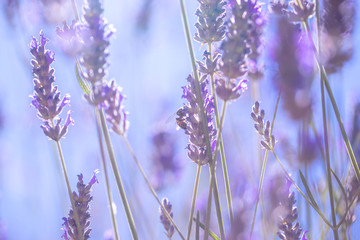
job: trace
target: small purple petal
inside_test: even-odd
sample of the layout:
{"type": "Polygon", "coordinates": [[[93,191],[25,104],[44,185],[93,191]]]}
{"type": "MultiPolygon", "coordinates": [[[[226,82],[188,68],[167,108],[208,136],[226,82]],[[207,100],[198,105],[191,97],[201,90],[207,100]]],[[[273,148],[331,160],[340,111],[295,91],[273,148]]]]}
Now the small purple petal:
{"type": "Polygon", "coordinates": [[[98,178],[97,180],[96,174],[98,174],[100,172],[97,168],[95,171],[94,169],[94,174],[89,183],[89,185],[94,185],[95,183],[99,183],[98,178]]]}

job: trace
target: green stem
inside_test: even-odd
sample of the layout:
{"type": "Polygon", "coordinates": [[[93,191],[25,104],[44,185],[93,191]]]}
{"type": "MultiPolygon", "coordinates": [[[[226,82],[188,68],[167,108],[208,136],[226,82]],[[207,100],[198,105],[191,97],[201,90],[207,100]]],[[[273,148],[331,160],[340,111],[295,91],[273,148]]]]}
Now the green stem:
{"type": "Polygon", "coordinates": [[[102,140],[101,130],[100,121],[100,117],[98,113],[98,111],[96,111],[96,120],[97,132],[99,144],[100,149],[102,166],[104,171],[106,189],[107,191],[108,200],[109,204],[111,217],[114,231],[115,239],[119,240],[119,235],[118,230],[115,213],[114,210],[112,195],[110,187],[108,174],[105,159],[104,148],[102,140]]]}
{"type": "MultiPolygon", "coordinates": [[[[215,172],[215,164],[216,166],[215,156],[213,160],[211,149],[210,138],[208,130],[207,122],[207,118],[205,110],[201,91],[199,78],[196,66],[196,62],[191,39],[189,26],[187,16],[184,0],[180,0],[181,12],[185,33],[186,40],[192,65],[193,73],[195,79],[194,83],[195,87],[197,100],[199,101],[200,113],[200,118],[204,120],[202,122],[204,133],[206,146],[206,150],[209,158],[209,164],[210,168],[211,176],[214,176],[215,172]]],[[[213,181],[216,181],[216,178],[212,177],[214,178],[210,178],[210,185],[209,189],[212,190],[213,181]]],[[[221,212],[220,204],[216,204],[217,213],[221,212]]],[[[219,225],[220,231],[224,231],[223,227],[219,225]]],[[[220,199],[216,199],[215,203],[220,203],[220,199]]],[[[205,236],[208,235],[208,229],[205,233],[205,236]]],[[[218,215],[218,219],[223,217],[218,215]]],[[[218,194],[213,194],[216,195],[218,198],[218,194]]],[[[207,215],[211,213],[207,212],[207,215]]],[[[208,215],[207,218],[211,218],[208,215]]],[[[217,221],[222,221],[222,219],[220,220],[217,221]]]]}
{"type": "MultiPolygon", "coordinates": [[[[360,182],[360,170],[355,156],[351,145],[344,127],[342,119],[337,104],[327,77],[325,69],[323,65],[320,60],[320,54],[316,47],[310,30],[310,27],[307,20],[306,22],[305,20],[304,24],[310,41],[315,50],[314,51],[316,62],[320,72],[322,81],[324,82],[326,89],[327,92],[329,96],[333,109],[335,113],[338,124],[340,128],[343,140],[346,146],[347,152],[349,156],[350,160],[358,182],[360,182]]],[[[303,7],[300,0],[297,0],[297,2],[302,9],[303,7]]]]}
{"type": "MultiPolygon", "coordinates": [[[[260,197],[262,191],[263,181],[264,179],[267,162],[268,154],[268,150],[266,150],[262,166],[259,184],[258,191],[255,208],[252,220],[250,235],[250,239],[251,238],[253,231],[256,217],[258,205],[261,198],[260,197]]],[[[279,104],[281,93],[282,92],[279,92],[276,103],[270,131],[270,135],[271,137],[274,127],[274,125],[277,114],[279,104]]]]}
{"type": "Polygon", "coordinates": [[[147,177],[136,156],[128,140],[125,135],[122,135],[122,136],[127,147],[138,168],[146,182],[148,187],[155,198],[162,209],[164,213],[175,229],[178,233],[181,238],[181,239],[185,239],[181,232],[168,212],[157,195],[155,191],[147,177]]]}
{"type": "MultiPolygon", "coordinates": [[[[63,155],[61,146],[59,141],[56,141],[57,148],[59,153],[60,160],[64,175],[68,192],[72,207],[74,215],[76,225],[77,229],[77,233],[80,240],[84,240],[81,227],[78,213],[73,196],[71,188],[68,177],[67,170],[65,162],[63,155]]],[[[54,125],[53,120],[51,120],[52,125],[54,125]]]]}
{"type": "Polygon", "coordinates": [[[202,165],[198,164],[196,174],[194,186],[192,198],[191,208],[190,211],[190,215],[188,224],[188,228],[186,240],[189,240],[190,238],[191,233],[192,225],[193,220],[192,220],[194,212],[195,205],[196,199],[199,183],[200,176],[201,170],[201,166],[202,165]]]}
{"type": "Polygon", "coordinates": [[[132,236],[134,240],[138,240],[138,236],[134,221],[131,212],[127,199],[126,195],[121,179],[120,172],[119,172],[113,148],[106,123],[105,117],[102,109],[97,109],[100,119],[102,129],[110,160],[113,171],[116,181],[120,195],[125,211],[128,222],[131,232],[132,236]]]}
{"type": "MultiPolygon", "coordinates": [[[[325,104],[324,82],[322,79],[321,81],[321,97],[322,105],[323,125],[324,136],[325,152],[326,166],[327,176],[329,191],[329,195],[331,208],[331,212],[333,224],[333,226],[336,226],[336,216],[334,202],[333,187],[331,173],[330,157],[329,148],[328,136],[326,111],[325,104]]],[[[334,236],[335,240],[338,240],[339,238],[338,230],[337,229],[333,229],[334,236]]]]}
{"type": "Polygon", "coordinates": [[[271,150],[274,156],[281,167],[283,171],[288,178],[290,180],[297,190],[303,197],[308,203],[309,205],[313,207],[313,208],[323,220],[331,229],[335,228],[336,226],[335,227],[328,221],[319,208],[314,205],[308,198],[304,193],[298,186],[292,178],[276,154],[274,150],[271,150]]]}
{"type": "MultiPolygon", "coordinates": [[[[222,239],[225,239],[225,235],[224,226],[222,218],[221,206],[220,205],[219,197],[217,183],[215,171],[216,162],[216,158],[220,144],[220,143],[221,142],[217,141],[214,153],[214,160],[215,166],[211,165],[209,166],[210,170],[210,182],[207,209],[205,228],[205,232],[204,239],[208,239],[209,233],[210,218],[211,208],[211,202],[212,200],[211,195],[212,191],[214,194],[217,216],[220,233],[222,239]]],[[[221,117],[217,135],[217,140],[222,133],[222,129],[226,110],[227,102],[225,101],[223,105],[221,117]]]]}
{"type": "MultiPolygon", "coordinates": [[[[220,134],[218,139],[220,146],[220,154],[225,185],[227,202],[230,221],[231,226],[233,222],[233,206],[232,201],[230,184],[227,166],[224,147],[222,136],[222,134],[220,134]]],[[[210,75],[211,81],[211,86],[214,104],[215,108],[215,113],[216,127],[218,130],[221,125],[220,124],[218,106],[217,102],[217,98],[215,90],[215,83],[213,74],[210,75]]],[[[208,43],[208,48],[210,55],[210,59],[212,62],[212,45],[208,43]]],[[[225,108],[223,108],[223,111],[222,116],[226,115],[225,114],[225,108]]]]}

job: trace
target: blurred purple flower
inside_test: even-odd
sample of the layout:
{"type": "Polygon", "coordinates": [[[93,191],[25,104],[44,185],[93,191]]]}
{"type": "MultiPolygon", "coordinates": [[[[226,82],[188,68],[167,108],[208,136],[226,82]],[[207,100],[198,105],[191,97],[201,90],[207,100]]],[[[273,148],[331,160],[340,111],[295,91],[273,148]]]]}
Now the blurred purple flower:
{"type": "Polygon", "coordinates": [[[43,125],[41,126],[47,136],[55,141],[57,141],[65,135],[70,124],[73,123],[69,112],[65,123],[62,128],[60,125],[61,119],[59,116],[65,106],[69,104],[71,96],[67,95],[61,100],[57,86],[52,86],[55,80],[54,73],[56,71],[49,66],[54,60],[54,53],[51,51],[45,48],[45,46],[48,40],[41,30],[39,40],[38,42],[34,36],[30,44],[30,51],[34,58],[30,61],[33,66],[34,84],[34,92],[31,97],[33,102],[30,104],[38,110],[38,117],[43,120],[43,125]],[[54,120],[56,120],[56,125],[54,125],[54,120]]]}
{"type": "Polygon", "coordinates": [[[259,58],[263,51],[263,37],[264,29],[266,22],[265,17],[261,10],[261,3],[257,0],[241,0],[241,6],[244,10],[244,16],[247,20],[247,31],[246,40],[251,50],[247,57],[248,75],[251,80],[257,80],[263,78],[263,68],[258,62],[259,58]]]}
{"type": "Polygon", "coordinates": [[[152,157],[154,169],[155,183],[155,187],[158,189],[162,187],[166,184],[166,172],[173,176],[177,177],[179,173],[180,167],[178,160],[175,155],[176,155],[176,149],[174,136],[168,131],[162,129],[157,131],[152,138],[152,144],[154,148],[152,157]]]}
{"type": "MultiPolygon", "coordinates": [[[[93,176],[86,186],[83,181],[83,174],[78,175],[78,181],[77,186],[78,192],[77,194],[74,190],[73,195],[74,199],[76,208],[78,214],[81,227],[82,238],[85,240],[89,239],[91,230],[89,227],[90,225],[90,214],[89,210],[90,208],[89,204],[93,198],[90,194],[92,186],[98,182],[96,175],[99,171],[95,170],[93,176]]],[[[63,218],[64,221],[62,230],[65,231],[61,237],[65,240],[78,240],[81,238],[77,234],[78,232],[77,227],[75,222],[73,208],[69,212],[69,216],[63,218]]]]}
{"type": "MultiPolygon", "coordinates": [[[[160,216],[160,220],[166,232],[166,237],[167,235],[168,239],[171,239],[175,229],[174,228],[170,221],[165,214],[163,209],[160,206],[159,208],[160,216]]],[[[167,198],[163,198],[162,201],[162,203],[164,207],[171,217],[172,219],[173,217],[172,206],[170,202],[167,198]]]]}
{"type": "Polygon", "coordinates": [[[215,83],[216,85],[216,93],[218,97],[225,101],[230,101],[235,100],[240,97],[242,93],[246,90],[247,90],[247,80],[242,80],[237,83],[235,79],[230,79],[228,83],[223,79],[217,79],[215,83]]]}
{"type": "Polygon", "coordinates": [[[102,16],[104,11],[99,0],[86,0],[83,8],[83,12],[84,24],[81,28],[80,35],[85,46],[81,49],[80,56],[80,61],[85,70],[84,69],[83,76],[85,79],[93,84],[103,81],[107,73],[107,70],[109,63],[106,58],[109,56],[108,48],[109,44],[109,39],[113,34],[115,30],[107,23],[106,19],[102,16]]]}
{"type": "Polygon", "coordinates": [[[6,227],[5,223],[0,220],[0,240],[7,240],[6,227]]]}
{"type": "Polygon", "coordinates": [[[312,99],[310,95],[310,89],[311,81],[314,75],[314,58],[310,42],[307,37],[302,35],[299,26],[289,22],[285,16],[279,16],[277,19],[277,33],[275,38],[271,41],[273,45],[272,50],[272,58],[277,63],[279,71],[273,78],[276,87],[282,94],[283,103],[285,108],[293,119],[306,119],[310,115],[312,104],[312,99]]]}
{"type": "Polygon", "coordinates": [[[209,157],[207,153],[207,148],[205,139],[205,135],[203,127],[203,121],[205,121],[208,128],[209,138],[210,138],[211,150],[213,153],[216,143],[216,131],[213,124],[213,118],[214,106],[212,98],[209,94],[206,88],[207,81],[203,78],[201,79],[200,84],[201,92],[202,96],[207,119],[206,120],[202,119],[202,115],[200,111],[199,100],[196,94],[194,79],[190,74],[187,79],[189,85],[183,88],[183,94],[182,98],[186,99],[188,103],[178,110],[177,115],[178,114],[177,122],[179,126],[185,130],[185,134],[189,135],[189,143],[186,148],[189,150],[188,155],[189,158],[196,163],[202,165],[209,163],[209,157]]]}
{"type": "Polygon", "coordinates": [[[321,34],[322,57],[327,73],[330,74],[337,72],[343,67],[344,63],[352,57],[353,53],[353,37],[355,18],[355,1],[351,0],[324,0],[324,9],[322,17],[321,34]]]}
{"type": "Polygon", "coordinates": [[[312,3],[306,0],[301,0],[301,5],[300,7],[299,2],[295,1],[291,1],[289,4],[293,9],[294,10],[287,11],[288,19],[293,22],[299,22],[306,21],[310,18],[315,14],[315,3],[312,3]]]}
{"type": "Polygon", "coordinates": [[[250,41],[247,39],[248,33],[248,24],[247,9],[244,5],[239,3],[235,0],[230,1],[232,6],[231,11],[232,15],[225,24],[228,30],[226,33],[226,38],[222,42],[220,48],[222,54],[221,59],[220,65],[220,69],[225,77],[229,79],[236,79],[242,76],[247,72],[245,58],[251,51],[247,41],[250,41]]]}
{"type": "Polygon", "coordinates": [[[82,25],[78,22],[80,21],[73,20],[70,26],[69,27],[65,21],[64,20],[63,27],[61,28],[57,26],[56,29],[56,34],[64,41],[61,41],[62,49],[63,47],[64,52],[70,56],[74,56],[80,52],[82,47],[83,47],[83,42],[80,36],[78,35],[80,34],[82,25]]]}
{"type": "Polygon", "coordinates": [[[195,26],[197,29],[194,39],[199,42],[211,44],[213,42],[221,41],[224,37],[226,27],[224,26],[225,10],[224,6],[226,5],[226,2],[222,0],[197,0],[201,6],[196,10],[195,15],[199,18],[195,26]]]}

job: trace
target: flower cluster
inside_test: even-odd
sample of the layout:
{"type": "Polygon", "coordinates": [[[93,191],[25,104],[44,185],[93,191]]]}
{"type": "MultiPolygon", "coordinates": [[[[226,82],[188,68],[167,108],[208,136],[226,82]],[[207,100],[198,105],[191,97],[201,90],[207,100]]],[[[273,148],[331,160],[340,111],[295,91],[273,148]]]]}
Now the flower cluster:
{"type": "Polygon", "coordinates": [[[122,102],[125,98],[122,92],[122,88],[116,85],[116,83],[113,79],[108,85],[102,88],[105,92],[106,98],[102,105],[106,114],[107,120],[111,125],[111,129],[116,133],[121,135],[125,134],[129,126],[129,122],[127,120],[127,113],[124,109],[122,102]]]}
{"type": "Polygon", "coordinates": [[[203,121],[205,121],[208,128],[209,137],[211,146],[211,150],[213,153],[216,143],[216,132],[215,128],[213,124],[213,118],[214,106],[212,98],[213,97],[208,94],[208,90],[206,88],[206,82],[203,78],[200,84],[201,92],[207,119],[202,119],[202,116],[199,104],[199,100],[196,94],[194,79],[190,74],[187,79],[189,85],[183,88],[183,96],[188,102],[188,104],[183,106],[177,113],[178,116],[177,121],[178,125],[185,130],[185,134],[189,135],[189,143],[186,148],[189,150],[188,155],[191,160],[198,164],[203,165],[208,163],[210,159],[207,153],[207,149],[204,130],[203,125],[203,121]]]}
{"type": "Polygon", "coordinates": [[[113,35],[114,31],[102,15],[104,11],[99,0],[87,0],[83,8],[84,13],[83,16],[85,22],[82,27],[81,36],[84,43],[84,46],[81,51],[81,56],[80,61],[85,69],[83,76],[86,80],[90,82],[94,85],[95,83],[103,81],[107,73],[107,68],[109,64],[107,58],[109,55],[108,50],[109,42],[109,38],[113,35]]]}
{"type": "MultiPolygon", "coordinates": [[[[168,239],[171,239],[174,233],[174,227],[169,220],[161,207],[159,207],[160,216],[160,220],[166,232],[168,239]]],[[[173,217],[172,206],[170,202],[167,198],[163,198],[162,203],[164,207],[172,219],[173,217]]]]}
{"type": "Polygon", "coordinates": [[[223,40],[221,44],[220,49],[222,53],[220,65],[220,69],[225,77],[229,79],[235,79],[242,76],[247,72],[245,58],[250,52],[250,48],[247,43],[248,29],[248,19],[246,14],[247,9],[243,5],[239,3],[235,0],[231,0],[230,3],[232,6],[232,15],[226,23],[227,30],[225,40],[223,40]]]}
{"type": "Polygon", "coordinates": [[[211,44],[213,42],[221,41],[224,37],[226,27],[224,26],[225,10],[224,6],[226,5],[226,2],[222,0],[197,0],[200,4],[199,8],[196,10],[195,15],[199,18],[195,26],[197,29],[194,39],[199,42],[211,44]]]}
{"type": "Polygon", "coordinates": [[[322,52],[322,57],[325,64],[326,72],[330,74],[337,72],[341,69],[345,62],[351,58],[353,53],[353,46],[352,35],[354,30],[355,16],[355,1],[349,0],[324,0],[324,11],[322,17],[322,24],[321,28],[322,34],[321,40],[322,52]]]}
{"type": "Polygon", "coordinates": [[[73,192],[73,196],[75,203],[77,213],[78,213],[81,230],[82,238],[76,234],[78,234],[77,226],[75,222],[73,209],[69,210],[69,215],[67,218],[63,218],[64,221],[62,230],[64,230],[64,234],[62,236],[63,239],[68,240],[77,240],[82,239],[86,240],[90,238],[91,229],[89,228],[90,224],[89,220],[90,216],[89,210],[90,208],[89,204],[93,198],[90,194],[92,186],[96,183],[98,183],[98,179],[95,177],[99,170],[95,170],[93,176],[86,186],[83,181],[83,174],[78,175],[78,181],[77,185],[78,193],[73,192]]]}
{"type": "Polygon", "coordinates": [[[247,19],[247,30],[246,41],[250,48],[251,52],[247,56],[248,75],[251,80],[257,80],[262,78],[263,74],[263,68],[258,62],[260,56],[263,50],[263,42],[262,38],[264,30],[264,27],[266,23],[265,17],[261,11],[261,6],[257,0],[242,0],[241,2],[242,8],[245,14],[244,15],[247,19]]]}
{"type": "Polygon", "coordinates": [[[158,189],[163,187],[168,182],[166,178],[168,172],[170,176],[178,177],[180,170],[180,165],[177,157],[176,156],[176,149],[174,136],[170,132],[163,129],[158,129],[152,137],[152,143],[154,148],[152,156],[154,172],[155,187],[158,189]]]}
{"type": "Polygon", "coordinates": [[[291,11],[287,11],[288,16],[289,20],[295,22],[299,22],[306,21],[315,14],[315,4],[313,3],[311,3],[306,0],[300,0],[301,4],[300,6],[298,1],[293,1],[288,4],[294,9],[291,11]]]}
{"type": "Polygon", "coordinates": [[[290,192],[291,182],[286,178],[286,196],[280,200],[279,207],[278,206],[279,214],[279,220],[278,225],[279,229],[277,233],[280,239],[285,240],[307,240],[305,233],[302,233],[302,229],[297,221],[298,215],[297,207],[295,205],[296,201],[294,192],[290,192]]]}
{"type": "Polygon", "coordinates": [[[73,121],[70,115],[71,112],[69,110],[64,126],[60,125],[62,120],[59,116],[65,106],[69,104],[70,100],[70,96],[66,95],[61,99],[57,86],[53,86],[55,79],[54,74],[55,70],[49,66],[54,62],[54,53],[51,51],[45,48],[45,46],[48,40],[41,30],[39,41],[33,36],[30,46],[30,51],[34,58],[30,61],[33,67],[33,73],[34,77],[33,81],[34,85],[34,94],[31,96],[32,100],[31,105],[35,107],[38,111],[38,117],[43,120],[43,125],[41,126],[46,136],[47,136],[55,141],[59,141],[67,133],[68,127],[73,121]],[[56,120],[56,124],[54,124],[54,120],[56,120]]]}
{"type": "Polygon", "coordinates": [[[274,135],[271,135],[271,130],[270,121],[266,121],[265,125],[264,122],[265,112],[262,108],[260,111],[260,102],[256,101],[252,109],[252,111],[251,116],[255,123],[254,127],[258,133],[259,134],[263,136],[263,140],[261,140],[261,145],[266,149],[271,151],[274,147],[276,142],[274,135]]]}
{"type": "Polygon", "coordinates": [[[282,96],[284,107],[290,114],[293,119],[306,119],[311,112],[312,100],[310,96],[310,91],[311,81],[314,76],[314,57],[311,45],[307,37],[302,36],[300,27],[290,22],[289,21],[286,16],[279,16],[277,19],[277,34],[274,40],[273,38],[272,57],[276,64],[277,62],[279,73],[273,76],[274,85],[282,92],[282,96]]]}

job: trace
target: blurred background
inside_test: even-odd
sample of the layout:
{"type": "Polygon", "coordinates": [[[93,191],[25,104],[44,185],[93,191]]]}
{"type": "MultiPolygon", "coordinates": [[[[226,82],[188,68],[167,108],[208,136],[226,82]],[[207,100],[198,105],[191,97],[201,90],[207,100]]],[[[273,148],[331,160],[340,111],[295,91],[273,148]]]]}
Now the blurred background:
{"type": "MultiPolygon", "coordinates": [[[[108,239],[112,227],[100,158],[93,109],[82,97],[83,93],[76,80],[74,59],[67,54],[55,32],[55,26],[61,26],[65,19],[69,24],[73,17],[69,0],[2,0],[0,16],[0,201],[0,239],[14,240],[25,239],[60,239],[62,217],[67,216],[70,206],[55,146],[43,133],[40,127],[41,121],[36,116],[36,110],[30,106],[30,96],[33,90],[29,45],[32,36],[38,36],[41,29],[50,40],[46,47],[55,52],[55,61],[52,66],[55,70],[56,82],[62,95],[69,92],[75,125],[71,126],[65,140],[61,141],[72,187],[75,191],[78,174],[83,173],[85,182],[91,179],[94,169],[100,169],[99,184],[94,185],[92,193],[91,216],[92,239],[108,239]]],[[[185,40],[178,1],[156,0],[143,0],[123,1],[109,0],[103,2],[104,15],[117,31],[111,40],[108,79],[114,78],[123,88],[123,92],[127,97],[124,103],[129,115],[130,127],[128,131],[128,138],[138,158],[161,198],[166,196],[173,205],[174,218],[181,229],[186,229],[196,169],[196,165],[187,158],[187,136],[181,131],[176,130],[176,110],[183,105],[181,86],[188,84],[185,79],[192,70],[185,40]]],[[[237,101],[229,105],[224,128],[224,140],[234,201],[235,214],[239,225],[247,229],[252,216],[261,165],[257,152],[257,140],[250,114],[254,100],[251,95],[251,81],[248,89],[237,101]]],[[[158,205],[148,189],[122,139],[115,134],[111,134],[118,163],[141,239],[166,239],[159,217],[158,205]]],[[[352,57],[340,71],[330,77],[346,128],[350,132],[353,128],[354,109],[360,98],[359,65],[359,48],[354,44],[352,57]]],[[[303,164],[297,160],[299,121],[293,120],[281,103],[274,132],[278,140],[279,155],[296,180],[298,169],[304,169],[303,164]]],[[[267,111],[266,119],[272,118],[278,93],[272,80],[278,74],[269,52],[265,49],[264,57],[265,67],[265,76],[259,83],[261,107],[267,111]]],[[[315,190],[321,194],[326,185],[324,166],[317,151],[309,178],[315,190]]],[[[264,201],[271,200],[272,189],[278,189],[277,177],[280,172],[275,160],[270,156],[265,180],[264,201]]],[[[110,175],[114,199],[117,206],[117,217],[121,239],[130,239],[130,234],[114,178],[110,175]]],[[[305,202],[297,195],[301,225],[317,239],[321,232],[310,232],[318,227],[326,228],[314,212],[309,211],[313,219],[311,223],[304,217],[306,211],[305,202]]],[[[196,209],[204,214],[208,188],[208,169],[203,167],[196,209]]],[[[346,151],[342,143],[335,119],[329,104],[328,110],[332,122],[331,131],[334,135],[334,153],[346,159],[346,151]]],[[[219,180],[226,230],[230,231],[228,222],[226,202],[221,168],[218,164],[219,180]]],[[[264,223],[258,213],[255,235],[260,239],[265,239],[260,230],[265,228],[275,234],[276,229],[271,227],[274,223],[264,223]]],[[[187,1],[190,26],[194,25],[197,19],[193,14],[198,6],[197,1],[187,1]]],[[[319,77],[315,77],[314,92],[314,109],[320,109],[319,77]]],[[[269,46],[276,35],[275,28],[270,25],[263,40],[269,46]]],[[[195,51],[200,61],[205,47],[195,42],[195,51]]],[[[359,24],[355,24],[353,42],[360,42],[359,24]]],[[[347,169],[340,163],[335,163],[341,177],[347,169]]],[[[359,231],[354,226],[351,232],[358,237],[359,231]]],[[[76,1],[81,12],[82,1],[76,1]]],[[[264,14],[268,12],[266,3],[263,7],[264,14]]],[[[320,127],[321,117],[314,122],[320,127]]],[[[273,24],[272,16],[268,16],[269,23],[273,24]]],[[[216,230],[215,214],[212,219],[216,230]]],[[[357,13],[355,23],[360,20],[357,13]]],[[[196,30],[192,27],[192,35],[196,30]]]]}

